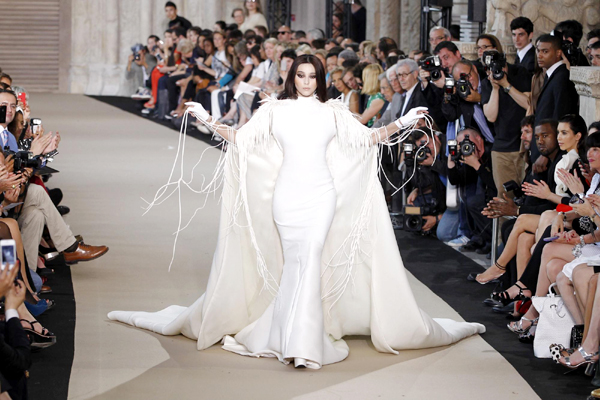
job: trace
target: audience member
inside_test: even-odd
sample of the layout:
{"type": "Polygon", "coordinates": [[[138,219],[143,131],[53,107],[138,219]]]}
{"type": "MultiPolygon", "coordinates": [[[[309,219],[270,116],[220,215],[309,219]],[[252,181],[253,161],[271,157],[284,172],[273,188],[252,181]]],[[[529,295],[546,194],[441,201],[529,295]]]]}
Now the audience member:
{"type": "Polygon", "coordinates": [[[165,13],[169,21],[168,26],[171,29],[177,27],[181,27],[186,30],[192,27],[191,22],[184,18],[178,15],[177,11],[177,7],[175,3],[169,0],[165,5],[165,13]]]}
{"type": "Polygon", "coordinates": [[[254,0],[243,0],[244,16],[245,18],[243,23],[238,27],[242,32],[246,32],[248,30],[253,30],[257,26],[268,26],[266,19],[262,12],[261,7],[260,1],[254,0]]]}
{"type": "Polygon", "coordinates": [[[520,65],[526,68],[530,75],[534,73],[536,60],[535,53],[535,49],[532,42],[534,26],[530,19],[526,17],[517,17],[511,21],[510,26],[512,36],[512,40],[517,52],[514,65],[520,65]]]}
{"type": "Polygon", "coordinates": [[[443,41],[451,41],[452,36],[449,30],[443,27],[439,26],[435,26],[429,30],[429,41],[432,51],[437,47],[437,45],[443,41]]]}

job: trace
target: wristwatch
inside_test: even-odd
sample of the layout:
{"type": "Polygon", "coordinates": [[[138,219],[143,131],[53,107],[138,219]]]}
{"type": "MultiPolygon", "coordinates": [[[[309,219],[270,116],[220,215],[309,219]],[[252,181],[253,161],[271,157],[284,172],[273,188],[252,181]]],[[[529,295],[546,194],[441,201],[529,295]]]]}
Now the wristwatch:
{"type": "Polygon", "coordinates": [[[504,92],[508,94],[512,88],[512,86],[511,85],[507,85],[509,86],[503,87],[503,90],[506,91],[504,92]]]}

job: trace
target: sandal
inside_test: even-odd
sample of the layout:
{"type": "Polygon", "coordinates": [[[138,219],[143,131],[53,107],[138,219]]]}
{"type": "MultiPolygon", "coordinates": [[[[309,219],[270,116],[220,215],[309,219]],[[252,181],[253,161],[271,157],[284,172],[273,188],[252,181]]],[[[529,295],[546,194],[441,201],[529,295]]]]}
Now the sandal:
{"type": "Polygon", "coordinates": [[[510,331],[517,334],[524,334],[528,332],[533,326],[536,326],[539,319],[539,317],[532,320],[525,317],[523,317],[518,321],[509,323],[507,326],[510,331]],[[523,320],[531,322],[530,326],[526,328],[523,327],[523,320]]]}
{"type": "Polygon", "coordinates": [[[20,321],[29,324],[29,327],[23,327],[23,329],[27,334],[29,338],[31,347],[38,348],[45,348],[50,346],[56,343],[56,336],[37,321],[29,321],[25,319],[20,319],[20,321]],[[38,324],[42,329],[42,333],[35,331],[34,324],[38,324]]]}
{"type": "Polygon", "coordinates": [[[492,299],[506,305],[514,301],[524,300],[528,297],[525,296],[523,291],[528,289],[519,285],[518,283],[514,283],[519,289],[519,293],[513,298],[511,298],[507,291],[503,291],[498,293],[494,291],[491,295],[492,299]]]}
{"type": "MultiPolygon", "coordinates": [[[[506,271],[506,267],[501,265],[496,261],[495,263],[495,267],[501,270],[503,272],[501,274],[488,280],[484,282],[477,281],[477,277],[482,274],[477,274],[475,277],[475,281],[483,285],[497,281],[505,272],[506,271]]],[[[469,277],[466,279],[470,280],[469,277]]]]}
{"type": "MultiPolygon", "coordinates": [[[[598,359],[592,360],[593,357],[599,356],[600,352],[596,352],[591,354],[587,353],[581,346],[575,350],[574,349],[572,355],[576,350],[582,355],[584,360],[577,364],[572,364],[570,361],[571,356],[563,357],[566,362],[562,363],[560,361],[560,356],[557,361],[555,358],[556,362],[570,369],[576,369],[584,365],[592,365],[598,362],[598,359]]],[[[554,355],[553,358],[554,360],[554,355]]]]}

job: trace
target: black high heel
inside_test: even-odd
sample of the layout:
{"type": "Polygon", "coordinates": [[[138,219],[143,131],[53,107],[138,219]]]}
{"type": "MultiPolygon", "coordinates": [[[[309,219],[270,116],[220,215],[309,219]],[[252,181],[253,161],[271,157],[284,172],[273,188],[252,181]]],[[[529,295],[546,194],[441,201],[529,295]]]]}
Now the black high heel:
{"type": "Polygon", "coordinates": [[[510,298],[510,296],[506,290],[498,293],[494,292],[490,295],[492,299],[506,305],[514,301],[518,301],[523,300],[527,298],[523,291],[528,289],[520,286],[517,282],[515,284],[519,289],[519,293],[514,298],[510,298]]]}

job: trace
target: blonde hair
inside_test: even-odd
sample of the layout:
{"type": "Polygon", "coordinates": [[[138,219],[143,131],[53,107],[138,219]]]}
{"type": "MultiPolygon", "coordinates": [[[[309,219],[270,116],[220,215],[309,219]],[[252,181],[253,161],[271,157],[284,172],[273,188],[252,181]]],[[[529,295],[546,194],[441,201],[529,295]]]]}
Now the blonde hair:
{"type": "Polygon", "coordinates": [[[300,45],[296,50],[297,55],[303,55],[301,54],[310,55],[308,54],[312,55],[312,51],[311,47],[307,44],[302,44],[304,45],[300,45]]]}
{"type": "Polygon", "coordinates": [[[364,40],[366,41],[361,42],[359,46],[361,46],[363,50],[362,51],[362,56],[370,54],[371,51],[373,51],[374,42],[368,40],[364,40]],[[367,50],[370,51],[368,52],[367,52],[367,50]]]}
{"type": "Polygon", "coordinates": [[[264,45],[269,44],[275,45],[273,46],[276,47],[280,44],[278,40],[274,38],[267,38],[263,43],[263,47],[264,49],[264,45]]]}
{"type": "Polygon", "coordinates": [[[363,88],[360,94],[374,95],[378,93],[380,89],[379,75],[384,72],[382,68],[379,64],[370,64],[364,68],[362,76],[363,84],[363,88]]]}

